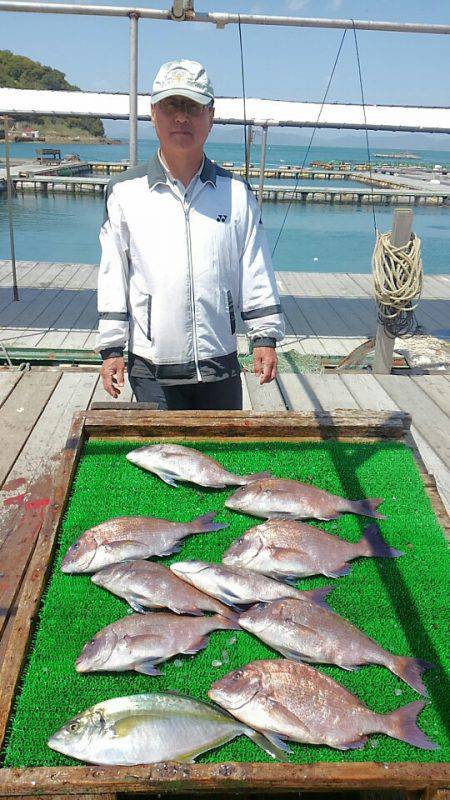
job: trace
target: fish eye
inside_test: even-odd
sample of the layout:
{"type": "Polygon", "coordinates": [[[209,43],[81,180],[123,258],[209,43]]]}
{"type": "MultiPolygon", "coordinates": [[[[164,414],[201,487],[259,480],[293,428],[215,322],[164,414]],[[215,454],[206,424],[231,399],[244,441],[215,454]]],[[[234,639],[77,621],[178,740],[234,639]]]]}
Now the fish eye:
{"type": "Polygon", "coordinates": [[[80,726],[79,722],[74,722],[70,724],[69,728],[72,732],[76,732],[79,728],[80,726]]]}
{"type": "Polygon", "coordinates": [[[77,550],[79,547],[79,542],[75,542],[72,546],[71,550],[77,550]]]}
{"type": "Polygon", "coordinates": [[[244,674],[242,670],[237,670],[234,675],[235,680],[236,679],[239,679],[243,677],[243,673],[244,674]]]}

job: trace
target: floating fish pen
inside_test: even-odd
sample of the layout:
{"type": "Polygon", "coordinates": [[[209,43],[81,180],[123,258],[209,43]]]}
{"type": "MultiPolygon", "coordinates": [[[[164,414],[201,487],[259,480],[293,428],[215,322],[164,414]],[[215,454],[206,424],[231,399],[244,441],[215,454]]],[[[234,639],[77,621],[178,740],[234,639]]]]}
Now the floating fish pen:
{"type": "MultiPolygon", "coordinates": [[[[421,793],[422,798],[444,798],[450,783],[450,735],[444,724],[448,697],[445,657],[448,557],[443,532],[449,522],[432,478],[428,476],[408,433],[411,418],[400,412],[337,411],[332,413],[164,412],[128,408],[93,410],[75,415],[49,505],[19,600],[0,675],[0,742],[3,746],[0,774],[0,796],[153,794],[199,792],[274,794],[280,792],[392,789],[421,793]],[[142,693],[176,691],[205,701],[212,682],[256,659],[274,659],[280,655],[244,630],[213,632],[207,647],[193,656],[181,655],[162,664],[159,678],[133,672],[78,674],[73,665],[83,646],[99,629],[125,616],[128,604],[93,584],[87,575],[62,574],[61,559],[83,531],[113,516],[150,515],[183,522],[213,510],[228,529],[188,537],[177,554],[157,560],[166,565],[189,558],[218,563],[227,547],[258,521],[226,509],[224,503],[234,488],[209,490],[186,483],[175,489],[129,462],[125,454],[140,445],[171,441],[193,446],[238,474],[267,470],[278,477],[301,480],[347,498],[384,497],[380,510],[388,516],[379,526],[387,545],[405,552],[401,558],[355,560],[350,574],[334,580],[329,602],[331,607],[391,651],[406,656],[420,656],[436,666],[424,674],[430,700],[418,717],[421,730],[440,747],[430,752],[380,734],[372,735],[363,749],[340,751],[323,746],[289,743],[292,751],[285,763],[276,762],[244,735],[201,755],[196,763],[165,762],[143,766],[86,766],[47,747],[48,737],[80,711],[109,698],[142,693]]],[[[334,666],[318,666],[319,671],[334,678],[374,710],[385,714],[418,699],[417,693],[382,666],[365,666],[351,673],[334,666]]],[[[315,524],[351,543],[360,540],[365,518],[347,514],[337,520],[315,524]]],[[[303,579],[296,584],[299,589],[315,589],[330,583],[324,576],[303,579]]]]}

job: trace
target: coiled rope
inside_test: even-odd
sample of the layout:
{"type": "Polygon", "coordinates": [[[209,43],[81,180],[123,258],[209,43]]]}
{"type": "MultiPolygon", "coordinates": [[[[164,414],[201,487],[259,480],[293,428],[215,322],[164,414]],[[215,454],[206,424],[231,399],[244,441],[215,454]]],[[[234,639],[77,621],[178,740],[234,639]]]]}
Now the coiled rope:
{"type": "Polygon", "coordinates": [[[405,246],[395,247],[391,242],[391,232],[381,234],[377,230],[377,237],[372,259],[372,267],[375,296],[378,307],[378,319],[383,326],[387,335],[393,338],[397,336],[410,336],[417,332],[419,326],[415,317],[414,311],[418,304],[422,290],[423,276],[423,267],[421,257],[421,239],[412,233],[409,241],[405,246]]]}

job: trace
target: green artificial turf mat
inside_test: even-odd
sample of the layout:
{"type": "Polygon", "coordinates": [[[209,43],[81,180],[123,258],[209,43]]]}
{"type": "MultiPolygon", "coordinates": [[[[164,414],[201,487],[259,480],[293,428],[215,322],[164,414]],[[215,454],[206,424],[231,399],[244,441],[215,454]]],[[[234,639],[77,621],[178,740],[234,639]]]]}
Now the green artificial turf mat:
{"type": "MultiPolygon", "coordinates": [[[[234,490],[213,491],[187,485],[175,489],[126,461],[125,454],[136,447],[136,442],[88,441],[74,480],[72,494],[62,527],[53,571],[40,610],[40,618],[16,702],[4,756],[4,766],[46,766],[78,763],[47,748],[47,737],[78,712],[107,698],[149,691],[177,691],[205,699],[211,682],[252,660],[280,656],[244,631],[212,633],[208,647],[193,657],[181,656],[162,665],[162,675],[157,678],[131,673],[77,675],[73,663],[87,641],[104,626],[128,614],[128,604],[91,583],[89,576],[63,575],[58,567],[68,547],[88,528],[111,517],[127,515],[153,515],[183,522],[214,509],[230,528],[215,533],[199,534],[186,539],[180,552],[163,563],[193,558],[218,562],[231,542],[259,520],[223,509],[224,500],[234,490]]],[[[379,525],[388,544],[405,552],[399,559],[360,559],[355,561],[350,575],[334,580],[313,577],[298,582],[299,589],[334,584],[329,600],[332,607],[394,653],[421,657],[437,665],[424,674],[431,700],[419,717],[420,727],[441,746],[437,751],[424,751],[379,734],[372,735],[364,749],[343,752],[324,747],[292,744],[291,763],[365,761],[446,761],[450,753],[450,735],[444,718],[448,704],[445,661],[449,638],[445,628],[448,600],[448,551],[411,454],[404,445],[388,442],[361,444],[328,442],[288,443],[190,443],[218,460],[229,469],[241,473],[267,469],[277,476],[302,480],[348,498],[385,497],[381,510],[389,517],[379,525]]],[[[320,670],[338,680],[377,712],[388,712],[420,697],[384,667],[368,666],[354,672],[321,665],[320,670]]],[[[269,756],[244,736],[201,756],[199,761],[271,761],[269,756]]],[[[315,524],[350,541],[358,541],[368,519],[347,514],[337,521],[315,524]]]]}

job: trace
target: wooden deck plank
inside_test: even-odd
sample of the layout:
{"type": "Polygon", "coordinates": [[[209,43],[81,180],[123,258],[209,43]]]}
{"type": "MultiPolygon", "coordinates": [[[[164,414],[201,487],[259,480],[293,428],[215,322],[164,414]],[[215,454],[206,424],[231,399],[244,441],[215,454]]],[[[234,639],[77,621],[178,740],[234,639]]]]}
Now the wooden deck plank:
{"type": "MultiPolygon", "coordinates": [[[[34,327],[36,320],[44,313],[47,308],[53,304],[62,290],[58,289],[34,289],[35,295],[32,301],[15,314],[13,319],[14,323],[14,327],[24,330],[34,327]]],[[[8,327],[12,327],[10,323],[8,327]]]]}
{"type": "MultiPolygon", "coordinates": [[[[397,403],[376,379],[374,375],[354,375],[344,374],[342,379],[362,408],[378,411],[390,410],[397,411],[400,407],[397,403]]],[[[428,472],[435,477],[437,487],[446,508],[450,511],[450,473],[448,468],[430,446],[416,427],[413,412],[413,424],[411,428],[411,433],[415,441],[428,472]]],[[[401,387],[403,381],[412,379],[399,376],[393,376],[401,387]]],[[[429,378],[434,376],[423,376],[429,378]]]]}
{"type": "Polygon", "coordinates": [[[294,302],[292,305],[292,314],[297,305],[297,317],[290,320],[294,330],[294,333],[309,336],[313,335],[319,338],[323,335],[332,334],[332,331],[325,316],[322,313],[316,301],[301,296],[300,291],[294,274],[283,276],[284,283],[294,302]]]}
{"type": "MultiPolygon", "coordinates": [[[[3,310],[5,310],[14,303],[19,303],[21,298],[22,293],[23,289],[19,289],[19,300],[15,301],[13,297],[13,291],[12,287],[0,287],[0,315],[3,310]]],[[[0,318],[1,321],[1,315],[0,318]]]]}
{"type": "Polygon", "coordinates": [[[20,289],[18,301],[13,301],[11,296],[9,302],[6,307],[1,310],[0,317],[0,332],[13,331],[17,328],[20,328],[22,324],[19,318],[25,319],[28,308],[43,294],[44,290],[30,288],[20,289]]]}
{"type": "Polygon", "coordinates": [[[31,371],[23,376],[5,402],[0,410],[0,414],[2,434],[2,447],[0,451],[0,487],[4,481],[28,437],[35,425],[60,378],[60,371],[31,371]]]}
{"type": "Polygon", "coordinates": [[[252,410],[252,401],[249,392],[244,372],[241,372],[241,376],[242,392],[243,395],[242,400],[243,404],[242,406],[243,410],[252,410]]]}
{"type": "Polygon", "coordinates": [[[56,274],[61,271],[59,265],[54,265],[50,262],[44,262],[38,261],[33,265],[32,269],[27,272],[27,286],[31,288],[45,288],[41,284],[41,280],[45,278],[46,275],[56,274]]]}
{"type": "MultiPolygon", "coordinates": [[[[26,277],[38,262],[34,261],[22,261],[20,262],[16,262],[16,270],[17,282],[20,290],[21,286],[23,286],[23,282],[26,277]]],[[[0,286],[12,286],[12,265],[10,260],[6,266],[2,266],[2,270],[0,274],[0,286]]]]}
{"type": "Polygon", "coordinates": [[[82,264],[78,266],[78,270],[72,274],[67,286],[72,289],[89,288],[94,291],[97,289],[98,265],[82,264]]]}
{"type": "Polygon", "coordinates": [[[293,296],[284,279],[284,273],[277,273],[277,284],[280,295],[280,300],[285,318],[286,322],[286,334],[299,334],[300,332],[313,334],[313,330],[298,304],[293,296]]]}
{"type": "Polygon", "coordinates": [[[256,411],[282,411],[286,410],[286,406],[283,400],[280,390],[275,380],[268,384],[260,385],[258,377],[254,373],[246,372],[244,374],[252,409],[256,411]]]}
{"type": "Polygon", "coordinates": [[[353,318],[359,324],[358,335],[369,339],[372,334],[371,331],[375,331],[376,327],[376,309],[375,302],[367,299],[362,292],[358,295],[352,288],[347,276],[341,273],[336,273],[329,282],[330,290],[334,290],[335,294],[328,298],[331,302],[335,304],[340,313],[353,318]]]}
{"type": "Polygon", "coordinates": [[[311,286],[316,287],[317,295],[323,303],[325,312],[330,319],[333,329],[333,334],[336,336],[348,337],[349,336],[363,336],[370,325],[375,329],[375,314],[373,314],[372,319],[366,319],[364,327],[359,317],[355,312],[355,308],[359,302],[343,298],[340,294],[339,288],[334,278],[325,274],[317,273],[315,278],[311,277],[311,286]]]}
{"type": "Polygon", "coordinates": [[[2,566],[2,579],[0,591],[0,635],[15,612],[22,579],[33,553],[37,537],[42,523],[46,505],[50,500],[53,478],[59,455],[66,440],[74,412],[86,408],[98,377],[95,373],[80,372],[65,373],[61,378],[9,475],[6,487],[15,486],[15,495],[5,490],[0,493],[1,507],[0,562],[2,566]],[[14,535],[14,548],[9,538],[14,535]],[[11,504],[5,506],[5,500],[11,504]]]}
{"type": "MultiPolygon", "coordinates": [[[[317,297],[304,296],[307,287],[301,287],[303,276],[299,277],[294,274],[286,282],[286,286],[290,289],[295,300],[300,310],[315,334],[319,338],[331,336],[338,334],[344,336],[344,331],[341,326],[341,321],[339,317],[336,319],[332,313],[330,308],[325,305],[324,301],[317,297]],[[338,323],[342,330],[337,332],[335,327],[338,323]]],[[[318,293],[314,288],[313,292],[318,293]]],[[[308,281],[307,286],[311,286],[308,281]]],[[[298,332],[296,328],[294,332],[298,332]]]]}
{"type": "Polygon", "coordinates": [[[412,422],[414,427],[446,466],[450,470],[450,430],[448,418],[441,409],[426,393],[419,385],[407,377],[387,375],[377,375],[376,379],[402,410],[409,412],[412,416],[412,422]]]}
{"type": "Polygon", "coordinates": [[[355,284],[359,291],[363,292],[368,297],[372,299],[374,298],[373,281],[371,274],[353,273],[347,273],[351,279],[355,284]]]}
{"type": "Polygon", "coordinates": [[[444,376],[438,375],[425,375],[423,376],[412,376],[412,380],[426,393],[428,397],[432,399],[447,416],[450,417],[450,393],[448,387],[448,383],[444,376]]]}
{"type": "Polygon", "coordinates": [[[39,347],[58,348],[64,348],[66,339],[72,328],[76,327],[78,320],[86,307],[91,301],[92,291],[80,288],[80,290],[71,292],[72,296],[69,303],[56,321],[53,328],[45,332],[39,343],[39,347]]]}
{"type": "Polygon", "coordinates": [[[288,410],[299,411],[306,411],[323,410],[322,406],[314,391],[312,390],[303,374],[285,373],[280,373],[277,378],[277,383],[279,387],[286,406],[288,410]]]}
{"type": "Polygon", "coordinates": [[[62,280],[64,286],[67,281],[67,271],[65,263],[48,263],[45,269],[38,276],[34,274],[36,267],[28,273],[33,282],[32,285],[36,288],[58,288],[62,280]]]}
{"type": "Polygon", "coordinates": [[[61,288],[52,302],[48,304],[34,320],[32,325],[24,331],[23,337],[26,341],[26,347],[42,347],[41,341],[49,331],[53,331],[60,324],[65,320],[65,313],[73,298],[73,295],[77,296],[79,292],[71,292],[61,288]]]}
{"type": "Polygon", "coordinates": [[[326,375],[312,374],[304,375],[306,385],[308,386],[309,391],[315,394],[321,406],[324,410],[345,409],[358,409],[359,405],[343,382],[340,375],[330,374],[326,375]]]}
{"type": "Polygon", "coordinates": [[[341,377],[343,382],[355,399],[361,409],[366,409],[375,411],[398,410],[397,404],[377,381],[373,375],[359,374],[342,374],[341,377]]]}
{"type": "Polygon", "coordinates": [[[9,370],[7,371],[0,371],[0,407],[2,406],[13,390],[16,385],[24,374],[23,371],[14,370],[9,370]]]}
{"type": "Polygon", "coordinates": [[[450,279],[448,275],[424,275],[423,286],[423,297],[436,297],[442,299],[450,299],[450,279]]]}

